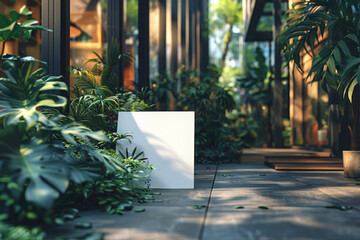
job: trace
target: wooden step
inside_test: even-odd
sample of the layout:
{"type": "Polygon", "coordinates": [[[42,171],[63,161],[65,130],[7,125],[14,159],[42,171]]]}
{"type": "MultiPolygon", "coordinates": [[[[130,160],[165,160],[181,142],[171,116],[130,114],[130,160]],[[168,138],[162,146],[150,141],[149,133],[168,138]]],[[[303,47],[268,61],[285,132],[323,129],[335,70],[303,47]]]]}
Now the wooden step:
{"type": "Polygon", "coordinates": [[[275,170],[279,170],[298,171],[342,171],[343,169],[342,165],[319,165],[315,164],[311,165],[291,164],[275,164],[275,166],[273,167],[275,170]]]}
{"type": "Polygon", "coordinates": [[[266,166],[273,168],[277,170],[290,170],[294,171],[295,170],[300,171],[304,170],[309,171],[309,170],[314,171],[339,171],[343,170],[343,164],[341,158],[324,157],[314,156],[295,156],[297,157],[291,156],[266,156],[264,162],[266,166]]]}
{"type": "Polygon", "coordinates": [[[299,159],[303,160],[308,159],[320,160],[324,160],[325,159],[330,160],[335,159],[333,160],[338,160],[341,158],[337,158],[329,156],[323,155],[325,156],[321,156],[315,155],[317,156],[305,155],[282,155],[280,156],[268,155],[264,157],[266,161],[267,160],[284,160],[282,159],[289,160],[294,160],[299,159]]]}

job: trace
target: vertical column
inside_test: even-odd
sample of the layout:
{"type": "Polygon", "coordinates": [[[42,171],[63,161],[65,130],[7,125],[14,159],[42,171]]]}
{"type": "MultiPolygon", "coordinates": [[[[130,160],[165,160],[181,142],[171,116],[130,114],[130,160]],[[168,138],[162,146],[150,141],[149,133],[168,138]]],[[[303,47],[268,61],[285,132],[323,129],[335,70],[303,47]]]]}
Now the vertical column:
{"type": "Polygon", "coordinates": [[[191,4],[189,9],[191,17],[190,20],[190,29],[191,33],[190,46],[191,52],[190,50],[189,55],[191,59],[191,68],[193,69],[197,69],[196,52],[197,54],[197,41],[198,37],[197,32],[197,9],[198,11],[197,4],[198,0],[189,1],[191,2],[191,4]]]}
{"type": "Polygon", "coordinates": [[[140,89],[144,87],[150,87],[150,78],[149,80],[150,72],[150,40],[149,24],[150,20],[149,18],[150,4],[149,0],[142,0],[138,7],[139,14],[138,15],[138,20],[139,34],[138,36],[139,40],[139,44],[138,48],[139,52],[139,77],[138,86],[140,89]]]}
{"type": "Polygon", "coordinates": [[[186,66],[189,68],[193,67],[192,66],[192,42],[193,38],[192,31],[192,9],[193,1],[186,1],[185,12],[186,28],[185,32],[186,40],[185,38],[186,44],[186,58],[185,56],[186,66]]]}
{"type": "Polygon", "coordinates": [[[158,71],[160,74],[166,72],[166,0],[159,0],[159,9],[160,13],[159,15],[160,19],[159,23],[159,63],[158,67],[159,67],[158,71]]]}
{"type": "Polygon", "coordinates": [[[282,106],[283,108],[282,99],[282,93],[281,70],[281,56],[280,47],[277,41],[277,37],[281,30],[281,0],[273,0],[274,10],[273,39],[275,42],[275,52],[274,50],[275,58],[275,63],[274,76],[275,74],[274,83],[274,100],[273,104],[274,110],[274,147],[278,148],[282,146],[282,106]]]}
{"type": "Polygon", "coordinates": [[[203,1],[199,1],[200,7],[199,5],[200,17],[200,33],[199,31],[200,44],[198,54],[200,55],[199,58],[200,64],[199,62],[200,71],[203,72],[207,69],[206,68],[209,63],[209,39],[208,32],[209,34],[208,25],[208,0],[201,0],[203,1]]]}
{"type": "Polygon", "coordinates": [[[178,10],[177,5],[178,7],[178,0],[171,0],[171,53],[170,57],[171,61],[170,64],[170,68],[171,76],[174,76],[177,70],[178,64],[177,65],[178,53],[178,40],[178,33],[177,35],[178,28],[177,30],[178,24],[178,13],[177,15],[178,10]]]}
{"type": "MultiPolygon", "coordinates": [[[[108,46],[110,46],[111,42],[114,40],[118,41],[120,45],[121,52],[124,52],[124,36],[125,36],[124,32],[126,21],[126,0],[107,0],[108,7],[107,10],[108,11],[107,16],[107,36],[108,46]]],[[[123,87],[123,65],[119,64],[118,68],[113,69],[119,80],[119,87],[123,87]]]]}
{"type": "Polygon", "coordinates": [[[42,60],[48,63],[48,75],[62,75],[64,78],[64,80],[68,85],[69,81],[68,69],[69,65],[69,49],[70,41],[69,43],[70,4],[70,0],[42,0],[42,14],[41,12],[42,25],[45,27],[53,30],[53,32],[42,31],[42,45],[41,49],[42,53],[42,60]]]}
{"type": "Polygon", "coordinates": [[[186,37],[186,14],[186,5],[187,0],[180,0],[180,15],[179,13],[180,22],[179,20],[180,26],[179,25],[180,33],[180,53],[181,51],[180,64],[182,65],[186,65],[186,55],[187,51],[186,37]]]}

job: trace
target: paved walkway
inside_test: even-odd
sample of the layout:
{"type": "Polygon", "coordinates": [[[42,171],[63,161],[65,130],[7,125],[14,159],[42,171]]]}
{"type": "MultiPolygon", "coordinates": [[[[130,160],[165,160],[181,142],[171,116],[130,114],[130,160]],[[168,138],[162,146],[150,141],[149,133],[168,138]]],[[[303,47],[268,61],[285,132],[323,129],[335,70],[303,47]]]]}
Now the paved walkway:
{"type": "MultiPolygon", "coordinates": [[[[131,239],[138,240],[143,239],[166,240],[187,239],[216,240],[275,240],[310,239],[343,240],[360,239],[360,189],[355,180],[345,179],[342,172],[278,172],[265,166],[253,165],[224,164],[217,167],[213,165],[200,165],[196,167],[195,190],[158,190],[163,194],[155,197],[163,202],[140,204],[147,211],[139,213],[133,211],[127,212],[122,216],[116,215],[111,215],[98,211],[85,212],[74,222],[89,221],[93,222],[93,230],[105,233],[105,238],[110,240],[131,239]],[[344,210],[351,206],[352,210],[344,210]],[[334,207],[344,208],[343,210],[334,207]]],[[[56,230],[63,235],[73,234],[80,234],[87,230],[75,230],[66,225],[56,230]]]]}

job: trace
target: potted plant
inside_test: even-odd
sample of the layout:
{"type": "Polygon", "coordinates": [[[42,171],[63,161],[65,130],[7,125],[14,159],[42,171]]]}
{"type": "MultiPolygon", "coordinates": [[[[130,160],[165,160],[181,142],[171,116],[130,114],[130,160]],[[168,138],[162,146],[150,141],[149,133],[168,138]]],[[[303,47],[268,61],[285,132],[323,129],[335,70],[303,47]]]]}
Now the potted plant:
{"type": "Polygon", "coordinates": [[[300,71],[304,71],[302,60],[302,56],[306,54],[310,55],[313,59],[311,68],[307,76],[309,82],[319,82],[324,89],[328,91],[336,91],[343,100],[351,108],[351,123],[348,127],[350,131],[351,139],[351,151],[344,151],[343,155],[344,165],[344,173],[346,177],[360,178],[360,172],[360,88],[359,84],[360,80],[360,1],[354,0],[312,0],[310,1],[302,1],[294,3],[288,12],[289,16],[287,20],[284,28],[280,35],[280,42],[288,59],[293,61],[295,65],[300,71]]]}

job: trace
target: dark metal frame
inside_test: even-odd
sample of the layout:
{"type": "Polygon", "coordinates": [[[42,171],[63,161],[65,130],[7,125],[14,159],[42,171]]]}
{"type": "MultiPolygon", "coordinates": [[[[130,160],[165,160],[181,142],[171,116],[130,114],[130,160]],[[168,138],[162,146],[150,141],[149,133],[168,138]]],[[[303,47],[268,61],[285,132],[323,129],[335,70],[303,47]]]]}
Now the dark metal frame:
{"type": "MultiPolygon", "coordinates": [[[[124,52],[125,43],[124,42],[124,38],[125,34],[124,31],[126,24],[126,0],[107,0],[108,7],[107,10],[108,11],[107,16],[107,40],[109,47],[113,39],[114,40],[118,41],[120,45],[121,52],[124,52]]],[[[113,70],[119,79],[119,87],[123,87],[123,76],[124,68],[123,64],[119,64],[119,66],[113,70]]]]}
{"type": "Polygon", "coordinates": [[[159,43],[158,62],[158,72],[162,74],[167,72],[166,71],[166,22],[166,0],[159,0],[159,13],[160,11],[159,18],[159,43]]]}
{"type": "Polygon", "coordinates": [[[150,87],[150,81],[149,77],[150,73],[150,69],[149,64],[150,60],[149,49],[150,49],[149,44],[149,16],[150,0],[142,0],[139,6],[138,10],[139,34],[138,36],[139,40],[139,44],[138,48],[139,52],[139,69],[138,67],[139,75],[138,86],[141,90],[141,88],[150,87]]]}
{"type": "MultiPolygon", "coordinates": [[[[43,26],[52,30],[52,32],[42,31],[42,43],[41,48],[42,60],[48,63],[48,74],[57,76],[58,75],[62,75],[65,83],[69,84],[69,71],[68,71],[70,55],[69,29],[70,23],[70,0],[42,0],[42,8],[41,17],[43,26]]],[[[64,93],[60,93],[68,97],[70,93],[64,93]]]]}

